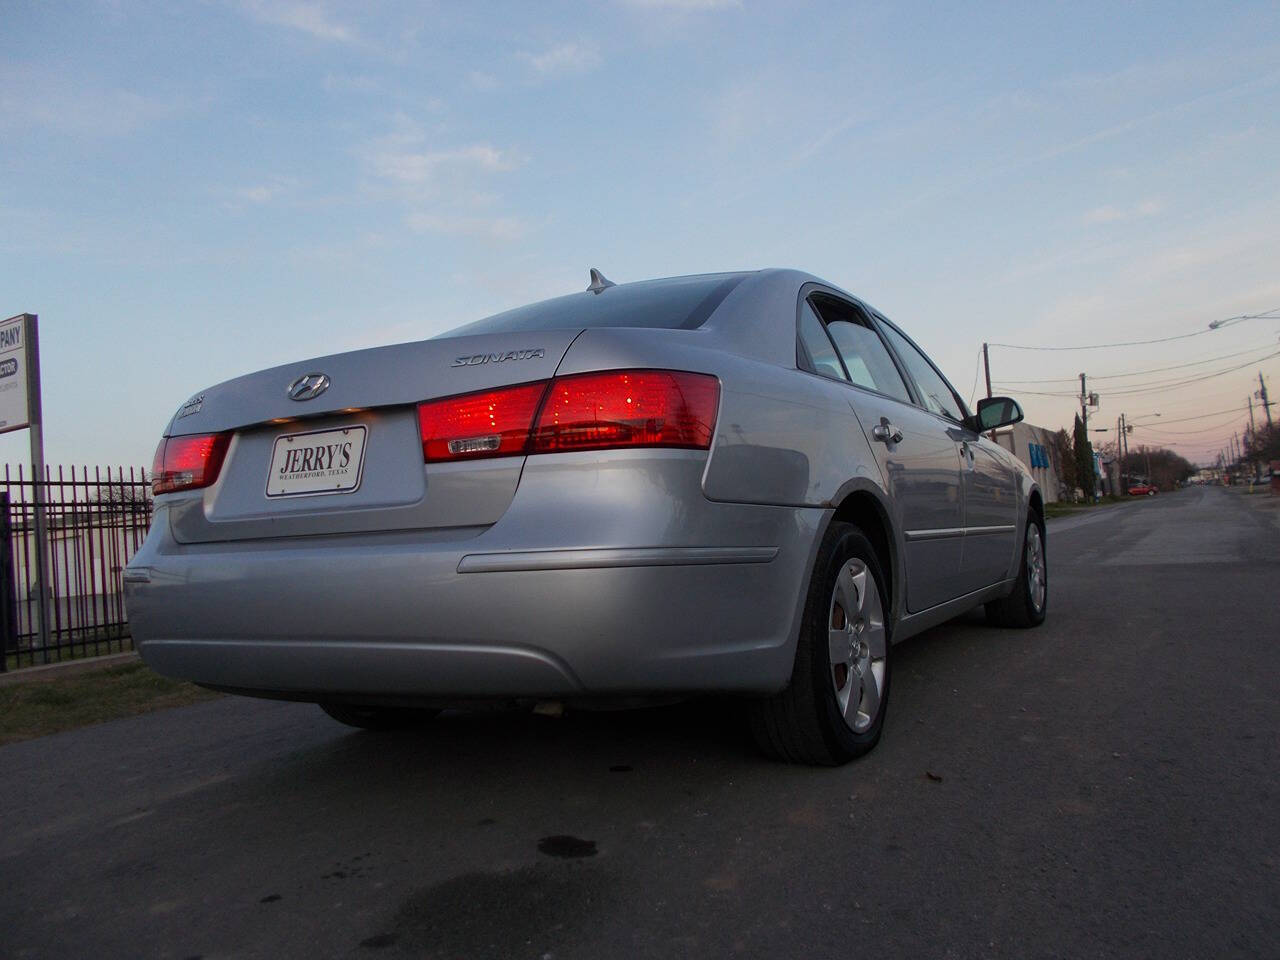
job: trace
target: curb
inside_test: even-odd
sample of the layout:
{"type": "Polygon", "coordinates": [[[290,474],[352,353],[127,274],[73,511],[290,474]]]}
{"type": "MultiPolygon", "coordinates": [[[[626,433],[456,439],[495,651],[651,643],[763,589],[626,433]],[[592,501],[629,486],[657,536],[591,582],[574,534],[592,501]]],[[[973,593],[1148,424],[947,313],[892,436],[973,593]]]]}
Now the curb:
{"type": "Polygon", "coordinates": [[[0,687],[15,685],[27,682],[35,682],[48,681],[130,663],[139,660],[138,654],[134,651],[126,652],[68,661],[61,663],[22,668],[15,671],[0,673],[0,687]]]}

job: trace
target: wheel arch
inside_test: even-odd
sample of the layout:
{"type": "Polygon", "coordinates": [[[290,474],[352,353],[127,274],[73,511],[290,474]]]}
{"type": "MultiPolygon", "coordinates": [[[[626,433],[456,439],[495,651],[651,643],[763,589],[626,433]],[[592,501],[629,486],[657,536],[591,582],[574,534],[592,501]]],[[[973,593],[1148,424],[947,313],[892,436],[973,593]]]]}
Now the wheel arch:
{"type": "Polygon", "coordinates": [[[900,605],[905,593],[900,534],[893,524],[890,511],[881,491],[870,483],[860,483],[855,481],[843,488],[833,502],[838,504],[830,522],[846,522],[857,526],[871,542],[886,580],[885,587],[888,593],[888,605],[895,623],[904,612],[900,605]]]}
{"type": "Polygon", "coordinates": [[[1029,512],[1035,514],[1043,531],[1045,524],[1045,507],[1043,498],[1040,490],[1037,486],[1033,486],[1030,493],[1028,501],[1029,512]]]}
{"type": "Polygon", "coordinates": [[[1016,538],[1017,548],[1014,555],[1012,575],[1016,577],[1020,568],[1022,554],[1025,549],[1027,523],[1034,518],[1039,528],[1043,547],[1047,552],[1047,531],[1045,507],[1042,492],[1038,486],[1033,482],[1028,486],[1026,514],[1021,524],[1021,528],[1016,538]]]}

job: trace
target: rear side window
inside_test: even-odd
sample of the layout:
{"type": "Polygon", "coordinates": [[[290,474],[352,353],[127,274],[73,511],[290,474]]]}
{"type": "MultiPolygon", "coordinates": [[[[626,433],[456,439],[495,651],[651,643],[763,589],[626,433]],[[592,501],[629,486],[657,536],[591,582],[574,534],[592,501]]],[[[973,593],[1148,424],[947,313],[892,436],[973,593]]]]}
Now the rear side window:
{"type": "Polygon", "coordinates": [[[586,291],[524,306],[477,321],[440,334],[438,338],[465,335],[519,332],[567,328],[630,327],[677,329],[694,329],[702,325],[728,295],[748,274],[738,273],[705,275],[621,284],[596,293],[586,291]]]}
{"type": "Polygon", "coordinates": [[[961,403],[950,386],[925,355],[892,326],[886,323],[881,325],[894,349],[921,391],[924,404],[930,411],[960,423],[964,421],[961,403]]]}
{"type": "Polygon", "coordinates": [[[837,380],[847,381],[845,371],[833,345],[825,330],[821,321],[806,300],[800,307],[799,336],[811,372],[837,380]]]}
{"type": "Polygon", "coordinates": [[[888,350],[864,314],[851,304],[836,300],[814,297],[814,306],[821,314],[831,338],[839,351],[849,378],[854,384],[886,395],[903,402],[911,403],[909,391],[888,350]]]}

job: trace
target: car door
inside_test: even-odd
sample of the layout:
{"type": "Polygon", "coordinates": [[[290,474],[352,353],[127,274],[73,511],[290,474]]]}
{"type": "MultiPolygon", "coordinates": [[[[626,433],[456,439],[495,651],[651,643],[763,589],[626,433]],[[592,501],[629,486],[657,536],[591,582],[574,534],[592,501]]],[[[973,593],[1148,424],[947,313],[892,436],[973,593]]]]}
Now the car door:
{"type": "Polygon", "coordinates": [[[951,423],[950,431],[959,443],[962,467],[963,519],[962,582],[965,593],[980,589],[1007,578],[1013,557],[1017,532],[1017,475],[1001,449],[971,428],[965,407],[954,390],[925,354],[898,329],[882,317],[876,317],[894,353],[907,369],[924,403],[938,415],[951,423]]]}
{"type": "Polygon", "coordinates": [[[906,608],[914,613],[961,595],[962,523],[961,464],[957,440],[949,433],[949,425],[916,404],[903,375],[861,305],[824,291],[815,291],[801,303],[800,327],[802,344],[808,338],[811,354],[818,354],[826,343],[826,355],[814,357],[815,372],[836,373],[849,383],[848,400],[867,436],[891,500],[894,524],[905,533],[906,608]]]}

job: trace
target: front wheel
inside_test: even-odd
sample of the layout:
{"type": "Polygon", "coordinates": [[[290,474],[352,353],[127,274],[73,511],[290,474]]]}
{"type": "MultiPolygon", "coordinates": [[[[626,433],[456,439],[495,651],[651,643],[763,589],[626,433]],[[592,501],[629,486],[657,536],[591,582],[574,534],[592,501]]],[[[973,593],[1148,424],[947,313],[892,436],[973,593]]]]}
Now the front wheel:
{"type": "Polygon", "coordinates": [[[882,734],[889,690],[891,623],[884,577],[872,544],[855,525],[834,522],[825,536],[811,578],[791,679],[784,691],[752,705],[752,731],[763,751],[787,762],[840,765],[873,749],[882,734]]]}
{"type": "Polygon", "coordinates": [[[1027,521],[1020,567],[1016,585],[1008,597],[985,604],[987,621],[998,626],[1027,628],[1040,625],[1045,619],[1048,595],[1047,561],[1043,528],[1038,518],[1032,515],[1027,521]]]}

